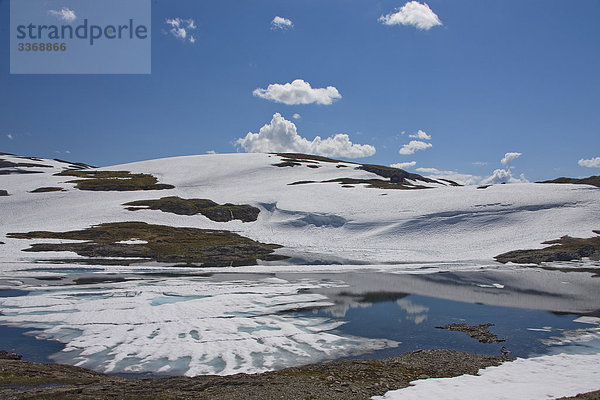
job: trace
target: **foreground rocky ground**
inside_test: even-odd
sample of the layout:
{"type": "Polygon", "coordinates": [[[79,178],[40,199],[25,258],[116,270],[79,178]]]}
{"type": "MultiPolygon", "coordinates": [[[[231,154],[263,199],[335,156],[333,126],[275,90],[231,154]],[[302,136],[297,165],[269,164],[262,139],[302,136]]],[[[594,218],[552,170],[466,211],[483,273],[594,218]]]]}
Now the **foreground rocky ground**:
{"type": "MultiPolygon", "coordinates": [[[[375,395],[381,395],[389,390],[407,387],[412,380],[456,376],[464,374],[476,374],[479,369],[509,360],[503,357],[476,355],[447,350],[419,350],[396,357],[379,360],[345,360],[292,368],[255,375],[241,374],[230,376],[169,377],[132,379],[105,375],[81,368],[57,364],[44,364],[22,361],[17,354],[0,351],[0,398],[5,399],[233,399],[367,399],[375,395]]],[[[600,400],[600,391],[560,399],[600,400]]]]}
{"type": "Polygon", "coordinates": [[[498,364],[508,359],[500,357],[476,355],[446,350],[423,350],[404,354],[398,357],[379,360],[345,360],[312,365],[253,375],[243,374],[228,376],[171,377],[130,379],[105,375],[81,368],[55,364],[43,364],[21,361],[16,355],[9,353],[0,354],[0,398],[33,399],[190,399],[367,399],[375,395],[382,395],[389,390],[408,386],[411,380],[433,377],[448,377],[466,374],[476,374],[480,368],[498,364]]]}

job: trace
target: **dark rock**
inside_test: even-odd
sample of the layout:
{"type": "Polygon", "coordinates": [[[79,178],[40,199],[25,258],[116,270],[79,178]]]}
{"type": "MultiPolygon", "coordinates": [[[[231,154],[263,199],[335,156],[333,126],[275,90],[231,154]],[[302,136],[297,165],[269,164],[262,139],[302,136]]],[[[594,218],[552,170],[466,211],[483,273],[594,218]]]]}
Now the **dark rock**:
{"type": "Polygon", "coordinates": [[[21,355],[5,351],[0,351],[0,360],[21,360],[22,356],[21,355]]]}
{"type": "Polygon", "coordinates": [[[29,192],[32,193],[42,193],[49,192],[66,191],[61,187],[40,187],[29,192]]]}
{"type": "Polygon", "coordinates": [[[504,339],[498,339],[497,336],[489,331],[489,327],[494,326],[494,324],[489,323],[478,325],[473,326],[462,323],[458,324],[449,324],[445,326],[437,326],[434,328],[440,329],[444,329],[454,331],[458,331],[463,332],[482,343],[497,343],[506,341],[504,339]]]}

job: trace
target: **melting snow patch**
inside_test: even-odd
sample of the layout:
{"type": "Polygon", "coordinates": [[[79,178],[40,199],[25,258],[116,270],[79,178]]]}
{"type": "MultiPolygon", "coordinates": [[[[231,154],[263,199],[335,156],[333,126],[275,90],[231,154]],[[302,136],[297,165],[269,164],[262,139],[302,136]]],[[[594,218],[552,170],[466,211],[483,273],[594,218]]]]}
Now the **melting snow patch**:
{"type": "Polygon", "coordinates": [[[552,328],[550,327],[544,327],[542,328],[528,328],[526,329],[530,331],[545,332],[551,332],[552,330],[552,328]]]}
{"type": "Polygon", "coordinates": [[[374,400],[447,399],[475,399],[484,398],[489,400],[514,399],[527,400],[552,399],[600,389],[600,354],[559,354],[550,356],[544,356],[526,359],[519,359],[494,367],[490,367],[480,370],[478,376],[464,375],[458,377],[420,380],[412,382],[413,386],[406,388],[387,392],[384,396],[373,397],[374,400]]]}
{"type": "Polygon", "coordinates": [[[585,324],[600,325],[600,318],[596,317],[583,316],[574,320],[574,322],[585,323],[585,324]]]}
{"type": "Polygon", "coordinates": [[[133,244],[131,245],[140,244],[147,244],[148,242],[144,240],[142,240],[135,238],[130,238],[132,239],[116,242],[118,244],[133,244]]]}
{"type": "Polygon", "coordinates": [[[490,285],[484,284],[478,284],[477,286],[484,288],[492,288],[503,289],[505,286],[501,284],[495,283],[494,283],[490,285]]]}

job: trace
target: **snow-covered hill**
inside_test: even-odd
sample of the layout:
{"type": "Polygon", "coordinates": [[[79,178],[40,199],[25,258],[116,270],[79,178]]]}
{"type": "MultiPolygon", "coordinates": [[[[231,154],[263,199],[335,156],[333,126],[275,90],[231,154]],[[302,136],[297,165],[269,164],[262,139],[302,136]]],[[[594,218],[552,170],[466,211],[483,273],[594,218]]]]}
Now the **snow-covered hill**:
{"type": "Polygon", "coordinates": [[[600,226],[600,191],[593,186],[525,183],[493,186],[482,189],[474,186],[458,187],[442,181],[420,180],[412,175],[398,184],[391,179],[366,170],[358,164],[308,158],[292,158],[271,154],[224,154],[167,158],[101,168],[100,171],[126,171],[153,175],[162,184],[173,185],[174,189],[129,191],[92,191],[75,189],[74,176],[56,176],[63,169],[85,167],[52,160],[31,160],[5,155],[1,157],[5,162],[46,165],[42,168],[29,165],[2,169],[37,172],[0,175],[0,190],[6,190],[10,196],[0,197],[0,241],[4,242],[0,260],[5,268],[11,268],[13,262],[65,257],[64,253],[24,253],[31,241],[5,237],[9,233],[45,230],[55,232],[83,229],[106,222],[142,221],[152,224],[233,231],[257,241],[282,245],[276,253],[292,257],[286,263],[312,264],[317,263],[370,264],[454,261],[490,264],[496,255],[511,250],[542,247],[541,242],[567,235],[587,237],[600,226]],[[208,199],[220,204],[247,204],[258,208],[260,212],[256,222],[215,222],[202,215],[180,215],[154,210],[129,211],[123,204],[134,201],[159,199],[167,196],[208,199]],[[32,193],[37,188],[63,188],[59,191],[32,193]]]}
{"type": "MultiPolygon", "coordinates": [[[[521,183],[483,187],[462,187],[393,169],[299,155],[253,154],[202,155],[153,160],[96,169],[81,164],[0,154],[0,288],[18,291],[14,297],[0,297],[0,324],[33,330],[36,337],[64,342],[65,350],[53,355],[54,360],[106,372],[144,372],[191,375],[212,373],[227,374],[262,371],[395,347],[399,342],[382,336],[362,337],[340,332],[346,310],[370,306],[354,298],[364,293],[412,293],[458,301],[555,311],[589,313],[596,309],[597,283],[586,274],[524,269],[495,263],[494,256],[511,250],[543,247],[542,242],[568,235],[588,238],[600,225],[600,189],[589,185],[521,183]],[[336,318],[294,312],[329,307],[336,318]],[[198,269],[209,253],[211,264],[198,269]],[[452,274],[432,274],[452,270],[452,274]]],[[[404,301],[397,304],[425,319],[430,308],[404,301]]],[[[596,262],[584,261],[586,267],[597,268],[596,262]]]]}

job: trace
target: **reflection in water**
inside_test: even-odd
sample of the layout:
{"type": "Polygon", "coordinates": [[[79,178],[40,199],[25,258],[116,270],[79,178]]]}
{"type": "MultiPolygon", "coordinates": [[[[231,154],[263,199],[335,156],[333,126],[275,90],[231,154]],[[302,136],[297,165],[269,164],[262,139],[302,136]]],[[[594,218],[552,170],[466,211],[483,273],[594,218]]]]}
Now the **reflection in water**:
{"type": "Polygon", "coordinates": [[[407,313],[406,320],[412,321],[417,325],[427,320],[427,314],[429,310],[429,307],[414,303],[410,300],[405,298],[396,301],[397,305],[407,313]]]}
{"type": "Polygon", "coordinates": [[[379,350],[361,357],[368,358],[388,357],[419,349],[445,348],[482,354],[500,355],[503,345],[510,350],[512,356],[524,357],[556,351],[550,347],[558,343],[546,340],[566,330],[578,328],[577,315],[552,313],[546,311],[468,303],[415,295],[370,292],[366,294],[351,294],[342,292],[333,296],[337,304],[300,313],[299,317],[308,313],[314,316],[327,316],[344,323],[334,331],[339,334],[357,336],[367,338],[383,338],[393,340],[400,343],[397,348],[379,350]],[[442,331],[434,327],[452,323],[465,323],[471,325],[488,323],[495,324],[489,330],[507,342],[500,343],[481,343],[461,332],[442,331]]]}

